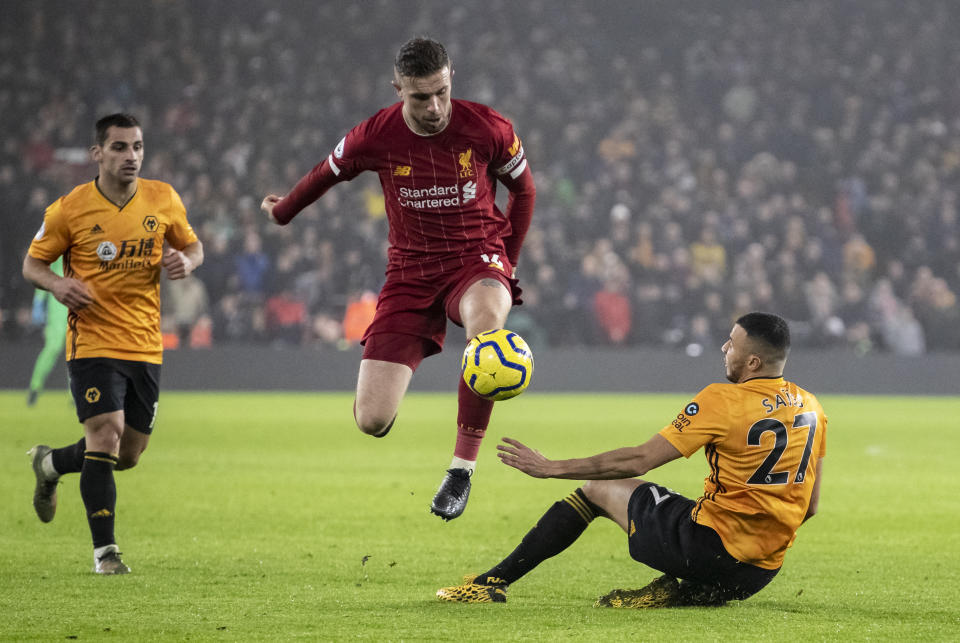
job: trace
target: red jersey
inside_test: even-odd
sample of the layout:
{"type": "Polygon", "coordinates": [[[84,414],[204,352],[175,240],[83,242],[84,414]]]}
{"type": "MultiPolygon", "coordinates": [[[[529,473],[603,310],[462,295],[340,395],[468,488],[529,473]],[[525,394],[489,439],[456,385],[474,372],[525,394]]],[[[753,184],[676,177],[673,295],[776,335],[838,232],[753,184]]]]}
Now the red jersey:
{"type": "Polygon", "coordinates": [[[367,169],[380,175],[389,225],[388,275],[423,277],[459,269],[477,256],[486,254],[496,264],[495,255],[507,257],[514,266],[533,208],[534,188],[521,142],[509,121],[487,106],[453,98],[449,125],[441,132],[430,136],[417,135],[405,124],[401,103],[396,103],[357,125],[342,139],[327,159],[315,167],[274,209],[274,219],[285,224],[335,183],[352,179],[367,169]],[[501,212],[495,203],[497,179],[512,191],[507,213],[501,212]]]}

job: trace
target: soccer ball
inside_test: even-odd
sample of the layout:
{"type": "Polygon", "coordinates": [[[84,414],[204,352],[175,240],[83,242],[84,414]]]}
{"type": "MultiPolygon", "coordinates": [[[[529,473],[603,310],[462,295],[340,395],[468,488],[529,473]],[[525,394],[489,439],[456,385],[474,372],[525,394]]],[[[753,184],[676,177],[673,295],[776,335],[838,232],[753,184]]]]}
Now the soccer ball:
{"type": "Polygon", "coordinates": [[[528,386],[534,370],[534,363],[532,353],[528,345],[517,333],[504,329],[497,329],[484,332],[471,339],[464,352],[461,365],[462,377],[469,388],[480,397],[494,401],[500,401],[512,398],[523,392],[528,386]]]}

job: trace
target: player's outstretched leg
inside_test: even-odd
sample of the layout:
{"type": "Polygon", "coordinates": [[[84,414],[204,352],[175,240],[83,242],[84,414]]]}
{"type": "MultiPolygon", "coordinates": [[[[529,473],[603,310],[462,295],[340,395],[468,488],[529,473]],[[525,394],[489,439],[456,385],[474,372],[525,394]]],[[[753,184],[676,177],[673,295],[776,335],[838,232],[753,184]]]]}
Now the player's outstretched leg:
{"type": "Polygon", "coordinates": [[[52,473],[49,465],[45,470],[44,461],[52,451],[51,447],[42,444],[35,446],[28,451],[36,481],[33,499],[33,505],[36,513],[41,521],[47,523],[52,521],[55,515],[57,506],[57,488],[59,480],[59,475],[52,473]]]}
{"type": "Polygon", "coordinates": [[[431,504],[431,512],[446,520],[451,520],[462,514],[466,506],[471,488],[471,481],[475,468],[480,446],[490,419],[494,402],[479,397],[470,390],[462,379],[459,379],[458,398],[458,431],[453,460],[431,504]]]}
{"type": "Polygon", "coordinates": [[[599,514],[601,510],[588,499],[582,489],[578,489],[564,499],[553,504],[510,554],[487,572],[474,576],[465,576],[462,585],[442,588],[436,592],[439,600],[450,602],[480,603],[485,602],[506,602],[507,588],[545,560],[559,554],[573,544],[599,514]]]}

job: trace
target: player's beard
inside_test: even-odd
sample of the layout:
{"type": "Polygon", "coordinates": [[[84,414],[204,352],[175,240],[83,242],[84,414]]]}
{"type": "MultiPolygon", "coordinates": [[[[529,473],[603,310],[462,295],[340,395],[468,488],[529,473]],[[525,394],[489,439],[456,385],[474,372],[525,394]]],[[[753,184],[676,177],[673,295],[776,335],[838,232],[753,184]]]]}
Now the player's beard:
{"type": "Polygon", "coordinates": [[[736,364],[732,364],[725,357],[724,362],[725,375],[728,380],[733,383],[739,383],[740,374],[736,364]]]}
{"type": "Polygon", "coordinates": [[[448,109],[446,114],[441,115],[435,120],[430,120],[423,118],[415,121],[417,125],[424,134],[431,135],[442,132],[447,126],[449,124],[452,111],[452,105],[448,109]]]}
{"type": "Polygon", "coordinates": [[[449,121],[447,118],[442,118],[435,121],[422,120],[418,122],[420,129],[427,134],[435,134],[440,132],[445,128],[449,121]]]}

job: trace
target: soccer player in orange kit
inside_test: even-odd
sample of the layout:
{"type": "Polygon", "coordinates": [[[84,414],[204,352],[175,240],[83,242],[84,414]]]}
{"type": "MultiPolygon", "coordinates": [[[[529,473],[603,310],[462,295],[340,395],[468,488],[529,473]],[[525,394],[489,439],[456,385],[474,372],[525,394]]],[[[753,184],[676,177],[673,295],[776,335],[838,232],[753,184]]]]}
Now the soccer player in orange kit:
{"type": "Polygon", "coordinates": [[[670,423],[642,445],[617,449],[586,458],[551,460],[516,440],[505,437],[498,454],[503,462],[533,477],[589,480],[565,499],[554,504],[507,558],[483,574],[465,579],[465,584],[438,590],[439,599],[454,602],[505,602],[507,587],[548,558],[568,548],[598,515],[615,521],[627,534],[630,557],[665,574],[640,590],[614,590],[597,601],[596,606],[624,608],[713,605],[747,598],[764,588],[778,572],[800,525],[817,511],[826,445],[826,416],[815,396],[782,377],[790,344],[789,325],[777,315],[755,312],[739,317],[722,349],[729,383],[714,383],[699,392],[670,423]],[[688,499],[667,488],[636,477],[682,456],[689,457],[703,446],[710,470],[698,500],[688,499]]]}
{"type": "Polygon", "coordinates": [[[144,156],[143,134],[138,120],[129,114],[111,114],[96,123],[96,143],[90,150],[100,172],[94,180],[81,185],[49,206],[23,263],[23,276],[37,287],[48,291],[69,310],[66,338],[67,362],[71,388],[84,435],[77,443],[56,449],[40,444],[30,450],[36,482],[33,507],[42,522],[51,522],[56,512],[58,479],[66,473],[80,473],[80,490],[93,540],[95,573],[113,575],[131,571],[121,560],[114,534],[116,498],[115,470],[133,468],[148,445],[156,417],[163,347],[160,326],[160,277],[165,270],[168,279],[183,279],[203,262],[203,248],[188,221],[182,200],[170,184],[138,177],[144,156]],[[49,266],[63,256],[63,277],[55,273],[49,266]]]}

